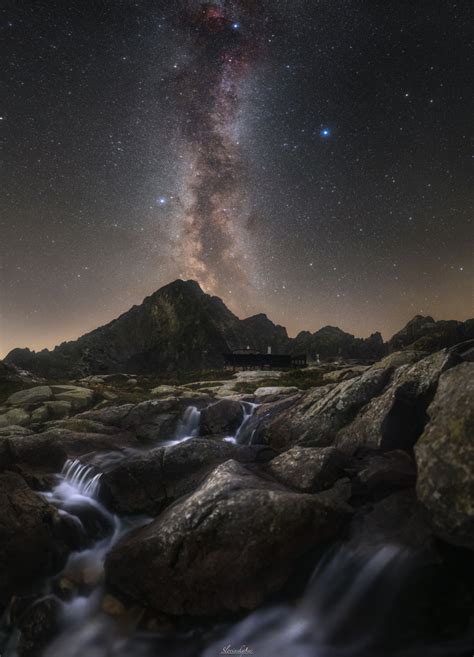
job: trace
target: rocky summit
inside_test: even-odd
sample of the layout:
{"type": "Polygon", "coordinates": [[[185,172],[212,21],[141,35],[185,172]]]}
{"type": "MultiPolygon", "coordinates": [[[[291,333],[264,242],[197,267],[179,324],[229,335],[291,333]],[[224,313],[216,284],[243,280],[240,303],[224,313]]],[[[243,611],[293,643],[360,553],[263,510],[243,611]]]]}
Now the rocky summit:
{"type": "Polygon", "coordinates": [[[357,338],[336,327],[326,326],[313,333],[303,331],[294,338],[289,338],[285,328],[274,324],[266,315],[260,314],[241,320],[231,312],[219,298],[205,294],[196,282],[177,280],[159,290],[110,323],[91,332],[74,341],[61,344],[51,351],[32,352],[28,349],[13,349],[5,359],[4,366],[13,365],[41,377],[58,378],[76,378],[96,374],[124,373],[173,375],[177,373],[223,368],[223,353],[248,347],[265,353],[270,346],[273,353],[306,354],[310,361],[331,360],[338,358],[376,361],[391,351],[407,348],[428,353],[470,339],[474,339],[474,320],[463,322],[435,322],[429,317],[417,317],[385,344],[379,332],[366,339],[357,338]]]}
{"type": "MultiPolygon", "coordinates": [[[[351,654],[354,627],[376,646],[363,655],[399,655],[419,641],[421,654],[463,655],[472,640],[474,520],[473,455],[474,366],[472,341],[431,352],[411,349],[394,352],[372,363],[348,364],[330,360],[308,369],[303,380],[293,373],[255,371],[192,377],[180,384],[159,384],[147,375],[98,373],[60,383],[4,365],[2,380],[18,389],[2,394],[0,417],[0,651],[21,657],[62,657],[73,641],[79,656],[92,644],[105,646],[98,654],[137,655],[172,655],[209,656],[248,636],[269,656],[261,637],[277,639],[280,625],[292,632],[313,617],[310,643],[324,654],[351,654]],[[394,629],[390,653],[359,617],[362,608],[374,619],[385,608],[394,629]]],[[[221,329],[229,330],[233,320],[224,307],[187,283],[181,293],[202,296],[228,323],[221,329]]],[[[283,657],[295,654],[293,638],[283,657]]],[[[168,327],[174,313],[168,308],[168,327]]]]}

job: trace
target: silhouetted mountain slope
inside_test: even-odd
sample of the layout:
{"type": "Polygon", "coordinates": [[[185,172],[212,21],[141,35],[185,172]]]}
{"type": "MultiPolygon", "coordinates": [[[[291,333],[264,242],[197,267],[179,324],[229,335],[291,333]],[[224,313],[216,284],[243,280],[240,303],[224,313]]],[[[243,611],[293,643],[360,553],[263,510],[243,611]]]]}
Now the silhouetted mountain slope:
{"type": "Polygon", "coordinates": [[[394,351],[409,347],[414,349],[432,352],[467,340],[474,339],[474,320],[471,319],[464,322],[453,320],[445,320],[435,321],[431,316],[426,316],[416,315],[413,319],[409,321],[405,327],[398,332],[389,340],[388,345],[390,351],[394,351]]]}
{"type": "Polygon", "coordinates": [[[231,312],[219,298],[205,294],[196,282],[177,280],[146,298],[141,305],[135,306],[113,321],[71,342],[63,343],[51,351],[46,350],[36,353],[26,349],[15,349],[8,354],[5,361],[49,377],[60,376],[81,376],[92,373],[127,372],[143,373],[152,372],[173,372],[179,370],[198,370],[222,366],[222,353],[230,349],[249,347],[262,350],[270,346],[275,350],[286,346],[288,339],[285,328],[275,326],[264,314],[241,320],[231,312]]]}
{"type": "Polygon", "coordinates": [[[219,298],[206,294],[195,281],[178,280],[165,286],[111,322],[88,333],[74,341],[63,343],[51,351],[46,350],[36,353],[26,349],[13,349],[4,361],[45,377],[72,378],[98,373],[126,372],[135,373],[170,373],[223,367],[223,352],[249,347],[264,352],[270,345],[273,353],[291,352],[295,354],[306,353],[310,359],[354,358],[376,360],[390,350],[409,347],[431,351],[474,337],[474,319],[466,322],[446,321],[436,322],[430,317],[417,316],[385,345],[379,332],[366,339],[357,338],[336,327],[326,326],[313,333],[303,331],[294,339],[289,338],[285,328],[275,324],[263,313],[242,320],[232,313],[219,298]]]}

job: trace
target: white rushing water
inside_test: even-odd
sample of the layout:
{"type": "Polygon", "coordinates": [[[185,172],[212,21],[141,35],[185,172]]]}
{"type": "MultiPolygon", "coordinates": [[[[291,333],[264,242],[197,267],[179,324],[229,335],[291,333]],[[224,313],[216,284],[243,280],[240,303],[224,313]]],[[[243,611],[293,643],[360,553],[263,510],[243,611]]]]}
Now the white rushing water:
{"type": "Polygon", "coordinates": [[[227,442],[230,442],[234,444],[250,444],[255,432],[255,428],[248,436],[246,431],[251,418],[258,407],[258,404],[247,402],[241,402],[243,413],[243,418],[239,426],[236,431],[234,436],[228,436],[223,439],[227,442]]]}
{"type": "MultiPolygon", "coordinates": [[[[295,600],[265,606],[249,614],[239,622],[205,629],[206,638],[201,640],[200,630],[181,633],[172,639],[156,634],[140,632],[132,619],[125,628],[102,610],[104,592],[104,562],[107,554],[128,531],[148,523],[151,519],[142,517],[120,518],[109,512],[99,500],[101,473],[95,466],[83,464],[78,459],[67,461],[52,491],[41,494],[63,514],[74,520],[89,537],[96,531],[98,539],[87,548],[71,554],[64,569],[46,583],[43,595],[51,595],[55,589],[53,583],[63,578],[74,583],[80,582],[70,600],[61,600],[57,633],[40,657],[217,657],[221,655],[251,655],[258,657],[432,657],[458,657],[458,653],[425,645],[393,651],[384,642],[387,637],[386,622],[397,608],[399,588],[407,578],[407,554],[399,548],[388,546],[363,553],[346,548],[331,553],[320,561],[304,592],[295,600]]],[[[199,436],[200,411],[192,406],[186,409],[173,440],[166,443],[173,445],[199,436]]],[[[242,401],[243,419],[234,436],[223,438],[236,444],[247,444],[252,442],[252,431],[249,423],[258,405],[242,401]]],[[[18,657],[16,646],[18,636],[16,632],[0,657],[18,657]]]]}
{"type": "Polygon", "coordinates": [[[100,472],[96,473],[93,467],[84,465],[77,459],[75,460],[67,460],[62,470],[62,475],[67,483],[68,482],[79,491],[85,495],[94,498],[97,496],[99,489],[99,484],[101,476],[100,472]]]}
{"type": "Polygon", "coordinates": [[[182,419],[180,420],[176,429],[174,439],[171,441],[167,441],[167,445],[177,444],[185,440],[199,436],[201,412],[196,406],[189,406],[184,411],[182,419]]]}

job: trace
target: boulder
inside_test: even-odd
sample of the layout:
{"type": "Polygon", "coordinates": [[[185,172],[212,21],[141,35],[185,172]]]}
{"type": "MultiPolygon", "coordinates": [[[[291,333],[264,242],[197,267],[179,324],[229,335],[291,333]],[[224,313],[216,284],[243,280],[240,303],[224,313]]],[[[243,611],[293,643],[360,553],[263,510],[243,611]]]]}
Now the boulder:
{"type": "Polygon", "coordinates": [[[373,369],[391,367],[396,369],[404,365],[410,365],[415,363],[429,355],[426,351],[405,350],[403,351],[397,351],[389,354],[372,366],[373,369]]]}
{"type": "Polygon", "coordinates": [[[16,435],[0,438],[0,468],[8,468],[20,464],[25,464],[34,468],[45,469],[50,472],[56,472],[61,469],[67,457],[66,452],[52,434],[46,434],[16,435]]]}
{"type": "Polygon", "coordinates": [[[119,406],[115,406],[84,412],[74,419],[91,420],[109,426],[114,426],[133,433],[140,440],[147,441],[172,439],[179,422],[186,408],[192,404],[205,404],[209,402],[209,398],[203,397],[197,400],[186,397],[170,397],[163,399],[156,399],[135,404],[127,404],[119,406]]]}
{"type": "Polygon", "coordinates": [[[18,625],[20,630],[20,634],[18,644],[18,653],[19,657],[37,657],[60,629],[60,622],[59,622],[61,607],[60,600],[54,596],[50,595],[38,600],[28,606],[18,619],[18,625]]]}
{"type": "Polygon", "coordinates": [[[5,472],[0,475],[0,602],[5,602],[18,587],[31,584],[33,579],[53,573],[64,564],[68,551],[72,546],[68,544],[67,520],[59,515],[56,509],[32,491],[20,475],[10,472],[5,472]]]}
{"type": "Polygon", "coordinates": [[[364,458],[358,469],[356,480],[356,492],[373,494],[388,494],[396,490],[414,486],[416,479],[416,465],[413,456],[402,450],[395,450],[381,454],[376,453],[364,458]]]}
{"type": "Polygon", "coordinates": [[[429,421],[415,448],[416,461],[418,469],[417,492],[418,498],[428,513],[435,533],[450,543],[474,549],[474,362],[465,362],[441,375],[436,394],[428,409],[429,421]]]}
{"type": "Polygon", "coordinates": [[[411,364],[404,365],[396,369],[382,394],[375,394],[353,421],[338,432],[335,445],[348,454],[375,449],[380,449],[388,451],[398,449],[411,450],[422,432],[427,420],[426,410],[434,395],[440,374],[459,362],[459,358],[445,349],[411,364]]]}
{"type": "Polygon", "coordinates": [[[343,499],[319,500],[317,495],[295,493],[273,482],[260,478],[235,461],[228,461],[216,468],[193,494],[175,504],[149,525],[129,535],[107,555],[105,565],[107,584],[116,592],[160,612],[206,616],[242,609],[254,608],[286,582],[300,557],[309,550],[335,536],[347,518],[348,509],[343,499]]]}
{"type": "Polygon", "coordinates": [[[26,407],[40,403],[51,399],[53,395],[52,389],[48,386],[37,386],[32,388],[21,390],[11,395],[7,400],[7,404],[14,406],[24,406],[26,407]]]}
{"type": "Polygon", "coordinates": [[[179,395],[183,392],[181,388],[177,386],[165,385],[160,385],[150,390],[150,394],[158,396],[175,396],[179,395]]]}
{"type": "Polygon", "coordinates": [[[30,423],[30,415],[25,409],[21,408],[13,408],[0,416],[0,427],[4,428],[13,425],[17,425],[21,426],[26,425],[30,423]]]}
{"type": "MultiPolygon", "coordinates": [[[[59,390],[55,394],[55,400],[59,401],[68,402],[71,404],[73,410],[77,412],[86,408],[93,403],[95,392],[89,389],[75,386],[62,386],[67,389],[59,390]]],[[[59,386],[55,386],[55,388],[62,388],[59,386]]]]}
{"type": "Polygon", "coordinates": [[[42,433],[25,436],[12,436],[0,438],[0,465],[6,467],[17,464],[26,464],[34,468],[39,468],[48,472],[54,472],[60,470],[67,458],[76,458],[94,452],[108,452],[128,447],[139,447],[140,445],[134,435],[129,432],[108,433],[104,434],[72,431],[67,429],[55,428],[42,433]]]}
{"type": "Polygon", "coordinates": [[[202,410],[200,429],[201,435],[233,435],[236,431],[242,422],[244,417],[244,406],[239,402],[224,399],[212,404],[202,410]]]}
{"type": "Polygon", "coordinates": [[[369,366],[360,366],[349,367],[345,367],[328,372],[323,374],[322,379],[324,383],[338,383],[342,381],[348,380],[357,376],[361,374],[369,368],[369,366]]]}
{"type": "Polygon", "coordinates": [[[67,417],[75,407],[71,401],[62,401],[57,400],[53,401],[47,402],[45,404],[48,414],[51,419],[61,419],[67,417]]]}
{"type": "Polygon", "coordinates": [[[181,496],[192,492],[217,465],[231,459],[244,463],[260,462],[271,458],[274,454],[267,447],[238,445],[227,442],[195,438],[173,446],[156,448],[122,461],[118,466],[102,475],[100,491],[101,500],[116,513],[125,514],[142,514],[155,515],[168,505],[181,496]]]}
{"type": "Polygon", "coordinates": [[[370,369],[361,375],[337,384],[330,384],[309,390],[297,403],[281,414],[277,414],[269,425],[265,427],[264,435],[269,444],[277,450],[284,449],[294,444],[318,447],[331,445],[340,429],[353,420],[359,410],[382,391],[389,380],[391,369],[370,369]]]}
{"type": "Polygon", "coordinates": [[[8,426],[0,428],[0,437],[5,436],[12,436],[10,435],[23,436],[30,435],[34,433],[32,429],[25,427],[17,425],[8,425],[8,426]]]}
{"type": "Polygon", "coordinates": [[[269,387],[263,387],[257,388],[254,393],[255,399],[257,403],[275,401],[282,397],[293,395],[301,391],[297,387],[293,386],[271,386],[269,387]]]}
{"type": "Polygon", "coordinates": [[[44,405],[40,406],[31,412],[31,423],[35,424],[38,423],[43,423],[48,420],[49,416],[48,408],[44,405]]]}
{"type": "Polygon", "coordinates": [[[321,491],[331,487],[336,481],[344,476],[345,457],[336,449],[332,447],[318,448],[311,448],[296,446],[272,459],[267,468],[274,478],[290,487],[303,492],[311,493],[321,491]]]}
{"type": "Polygon", "coordinates": [[[374,548],[389,545],[394,545],[434,554],[434,537],[425,517],[423,510],[417,501],[416,496],[413,490],[407,490],[394,493],[385,497],[380,501],[360,508],[353,518],[351,529],[351,543],[360,549],[372,551],[374,548]]]}

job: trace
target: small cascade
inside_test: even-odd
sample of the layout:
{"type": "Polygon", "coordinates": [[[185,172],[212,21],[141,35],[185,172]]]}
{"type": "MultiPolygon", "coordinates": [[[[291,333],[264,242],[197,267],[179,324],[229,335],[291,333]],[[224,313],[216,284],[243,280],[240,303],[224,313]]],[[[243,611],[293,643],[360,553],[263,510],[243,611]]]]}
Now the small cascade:
{"type": "MultiPolygon", "coordinates": [[[[243,418],[241,423],[239,427],[236,432],[235,436],[233,440],[235,443],[239,443],[252,442],[249,440],[247,440],[247,433],[246,429],[248,428],[249,422],[259,404],[248,402],[242,402],[243,412],[243,418]]],[[[250,436],[253,436],[254,431],[252,431],[250,436]]]]}
{"type": "Polygon", "coordinates": [[[101,474],[96,472],[93,467],[82,464],[79,460],[75,459],[76,460],[67,460],[63,467],[61,474],[66,482],[78,490],[82,494],[87,497],[96,498],[98,494],[100,482],[101,474]]]}
{"type": "Polygon", "coordinates": [[[175,442],[194,437],[199,436],[201,411],[194,406],[190,406],[185,409],[183,416],[178,425],[175,435],[175,442]]]}

